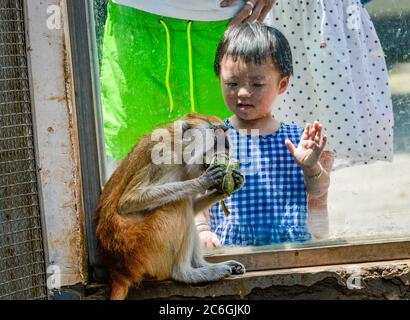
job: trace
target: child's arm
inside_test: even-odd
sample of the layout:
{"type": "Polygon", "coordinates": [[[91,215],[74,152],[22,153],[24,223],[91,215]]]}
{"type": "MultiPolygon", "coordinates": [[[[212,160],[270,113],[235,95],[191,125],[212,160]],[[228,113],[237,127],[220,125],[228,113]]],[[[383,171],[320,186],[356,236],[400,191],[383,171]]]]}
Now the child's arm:
{"type": "Polygon", "coordinates": [[[209,214],[208,209],[197,214],[195,218],[195,222],[198,232],[207,231],[211,230],[210,229],[209,222],[209,214]]]}
{"type": "Polygon", "coordinates": [[[328,172],[323,168],[323,164],[319,161],[315,167],[308,169],[309,168],[302,169],[304,174],[304,179],[307,193],[315,197],[319,197],[326,193],[329,187],[330,183],[330,177],[328,172]]]}
{"type": "Polygon", "coordinates": [[[209,211],[207,210],[200,213],[195,217],[195,221],[197,229],[199,235],[199,239],[202,246],[207,249],[212,249],[220,247],[221,245],[217,236],[217,235],[212,232],[209,225],[209,211]]]}
{"type": "Polygon", "coordinates": [[[325,194],[329,187],[330,183],[330,178],[328,172],[325,170],[320,162],[320,157],[325,147],[327,139],[326,136],[322,136],[322,125],[316,122],[313,125],[307,124],[299,144],[296,148],[290,140],[286,140],[285,143],[292,155],[303,170],[305,183],[307,193],[316,197],[325,194]]]}

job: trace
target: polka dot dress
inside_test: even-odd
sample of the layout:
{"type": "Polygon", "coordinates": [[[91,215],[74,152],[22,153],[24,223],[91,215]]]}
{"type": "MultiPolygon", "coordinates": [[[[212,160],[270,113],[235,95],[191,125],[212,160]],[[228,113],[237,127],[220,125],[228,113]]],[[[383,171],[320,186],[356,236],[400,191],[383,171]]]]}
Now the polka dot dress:
{"type": "Polygon", "coordinates": [[[289,40],[293,55],[294,75],[291,79],[288,91],[277,98],[273,114],[281,120],[303,126],[308,122],[319,121],[324,125],[325,133],[329,138],[327,149],[333,151],[336,157],[334,169],[344,166],[381,160],[391,161],[393,156],[393,112],[386,65],[382,48],[373,25],[367,12],[358,0],[279,0],[265,22],[279,29],[289,40]]]}

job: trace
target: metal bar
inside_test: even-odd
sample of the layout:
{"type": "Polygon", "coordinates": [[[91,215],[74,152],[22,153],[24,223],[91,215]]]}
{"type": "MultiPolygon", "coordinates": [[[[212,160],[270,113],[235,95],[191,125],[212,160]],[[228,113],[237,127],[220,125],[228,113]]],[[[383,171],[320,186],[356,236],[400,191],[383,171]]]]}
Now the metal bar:
{"type": "Polygon", "coordinates": [[[1,92],[2,94],[17,93],[28,92],[29,94],[29,90],[27,89],[17,89],[15,90],[2,90],[1,92]]]}
{"type": "Polygon", "coordinates": [[[8,59],[12,57],[16,57],[23,58],[26,56],[22,54],[11,54],[9,55],[0,55],[0,58],[4,58],[8,59]]]}
{"type": "MultiPolygon", "coordinates": [[[[3,273],[9,272],[14,270],[23,269],[23,268],[35,265],[41,264],[44,262],[31,262],[33,263],[29,263],[22,266],[18,266],[13,268],[8,268],[4,270],[0,270],[0,274],[3,273]]],[[[13,257],[15,256],[11,257],[11,258],[15,258],[13,257]]]]}
{"type": "Polygon", "coordinates": [[[331,246],[321,247],[316,244],[316,247],[311,248],[287,249],[271,247],[265,247],[263,252],[261,248],[252,248],[256,251],[251,252],[241,253],[239,248],[237,253],[229,253],[228,251],[224,254],[217,253],[205,257],[208,262],[220,262],[228,260],[237,260],[245,265],[246,270],[251,271],[255,271],[306,267],[355,263],[410,259],[410,241],[398,241],[396,242],[385,242],[358,244],[335,244],[331,246]]]}
{"type": "MultiPolygon", "coordinates": [[[[3,174],[2,173],[1,178],[8,176],[19,174],[28,173],[35,173],[35,171],[33,170],[27,170],[23,171],[19,171],[8,173],[3,174]]],[[[4,197],[1,199],[5,199],[12,198],[25,195],[30,195],[28,194],[25,194],[21,195],[17,195],[9,197],[4,197]]],[[[4,152],[2,151],[0,151],[0,152],[4,152]]],[[[35,192],[34,194],[36,194],[35,192]]]]}
{"type": "Polygon", "coordinates": [[[10,43],[0,43],[0,46],[24,46],[24,43],[17,42],[14,42],[10,43]]]}
{"type": "Polygon", "coordinates": [[[41,230],[41,229],[40,225],[39,227],[31,227],[26,229],[13,231],[8,233],[2,233],[2,236],[9,236],[14,235],[25,232],[32,231],[37,231],[41,230]]]}
{"type": "Polygon", "coordinates": [[[6,188],[13,187],[21,185],[31,184],[35,184],[37,182],[35,181],[29,181],[27,182],[16,183],[14,184],[4,185],[0,186],[0,188],[6,188]]]}
{"type": "Polygon", "coordinates": [[[10,78],[6,79],[0,79],[0,81],[4,82],[9,81],[19,81],[23,80],[26,81],[29,79],[27,78],[10,78]]]}
{"type": "Polygon", "coordinates": [[[22,33],[18,31],[0,31],[0,35],[5,34],[3,35],[8,35],[15,34],[19,35],[22,33]]]}
{"type": "Polygon", "coordinates": [[[30,101],[11,101],[9,102],[1,102],[0,105],[8,105],[23,104],[30,103],[30,101]]]}
{"type": "Polygon", "coordinates": [[[38,207],[38,204],[32,204],[34,205],[29,205],[17,207],[15,207],[7,209],[1,209],[0,212],[1,213],[9,211],[21,210],[22,209],[30,208],[34,207],[38,207]]]}
{"type": "Polygon", "coordinates": [[[94,74],[95,62],[93,58],[93,39],[91,34],[96,30],[92,28],[93,18],[90,12],[91,1],[85,0],[78,0],[76,1],[67,1],[68,22],[70,34],[71,52],[73,71],[73,81],[75,89],[76,112],[80,150],[80,155],[84,204],[88,250],[89,264],[93,271],[88,274],[97,278],[96,271],[102,264],[102,256],[96,240],[95,225],[93,216],[101,190],[101,174],[100,169],[103,165],[98,148],[96,143],[100,138],[98,134],[99,127],[96,120],[97,109],[99,108],[96,101],[95,88],[97,81],[93,80],[94,74]]]}
{"type": "Polygon", "coordinates": [[[15,124],[17,125],[2,126],[2,129],[6,129],[20,127],[27,127],[27,126],[31,127],[33,125],[31,124],[15,124]]]}
{"type": "Polygon", "coordinates": [[[0,142],[9,141],[9,140],[22,139],[31,138],[34,136],[30,135],[25,135],[27,136],[16,136],[5,138],[0,138],[0,142]]]}
{"type": "Polygon", "coordinates": [[[25,217],[17,219],[9,220],[8,220],[4,222],[0,222],[0,226],[2,225],[9,224],[22,221],[26,220],[30,220],[37,219],[40,217],[38,216],[33,216],[29,217],[25,217]]]}
{"type": "MultiPolygon", "coordinates": [[[[23,23],[24,21],[19,19],[17,20],[13,20],[15,19],[11,20],[0,20],[2,22],[7,23],[12,22],[23,23]]],[[[23,42],[22,44],[24,44],[23,42]]]]}
{"type": "Polygon", "coordinates": [[[40,242],[38,241],[42,242],[42,239],[40,238],[36,238],[28,240],[15,243],[14,243],[11,245],[1,246],[0,249],[3,249],[11,247],[15,247],[23,244],[35,242],[40,242]]]}
{"type": "Polygon", "coordinates": [[[32,150],[32,147],[24,147],[22,148],[8,149],[4,150],[0,150],[0,153],[13,152],[25,150],[32,150]]]}
{"type": "MultiPolygon", "coordinates": [[[[15,258],[21,258],[23,256],[31,254],[41,253],[44,251],[41,249],[33,251],[31,251],[22,253],[17,255],[12,255],[14,256],[4,258],[0,258],[0,261],[3,261],[15,258]]],[[[3,272],[2,270],[1,272],[3,272]]]]}
{"type": "Polygon", "coordinates": [[[32,150],[32,147],[24,147],[22,148],[8,149],[4,150],[0,150],[0,153],[13,152],[27,150],[32,150]]]}
{"type": "Polygon", "coordinates": [[[6,67],[2,66],[1,68],[0,66],[1,70],[7,70],[12,69],[10,70],[21,69],[25,69],[28,67],[24,66],[8,66],[6,67]]]}
{"type": "Polygon", "coordinates": [[[3,164],[13,164],[17,162],[28,161],[36,160],[33,158],[28,158],[26,159],[19,159],[11,161],[2,161],[1,160],[0,165],[3,164]]]}

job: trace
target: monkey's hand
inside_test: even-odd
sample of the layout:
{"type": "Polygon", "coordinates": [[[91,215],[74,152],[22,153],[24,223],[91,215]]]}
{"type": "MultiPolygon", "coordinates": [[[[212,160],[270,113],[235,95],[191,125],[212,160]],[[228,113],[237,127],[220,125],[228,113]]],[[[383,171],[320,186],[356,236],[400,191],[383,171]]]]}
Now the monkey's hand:
{"type": "Polygon", "coordinates": [[[245,181],[245,179],[241,172],[238,170],[233,170],[232,175],[234,179],[235,184],[234,191],[235,192],[240,189],[243,185],[245,181]]]}
{"type": "Polygon", "coordinates": [[[235,169],[235,170],[232,171],[232,176],[234,184],[234,186],[231,194],[229,194],[225,192],[220,188],[217,189],[219,195],[224,195],[224,198],[227,198],[231,196],[231,195],[242,187],[245,181],[245,179],[241,172],[241,171],[235,169]]]}
{"type": "Polygon", "coordinates": [[[218,188],[221,186],[225,172],[225,167],[218,164],[215,164],[211,166],[198,178],[200,183],[206,190],[210,190],[218,188]]]}

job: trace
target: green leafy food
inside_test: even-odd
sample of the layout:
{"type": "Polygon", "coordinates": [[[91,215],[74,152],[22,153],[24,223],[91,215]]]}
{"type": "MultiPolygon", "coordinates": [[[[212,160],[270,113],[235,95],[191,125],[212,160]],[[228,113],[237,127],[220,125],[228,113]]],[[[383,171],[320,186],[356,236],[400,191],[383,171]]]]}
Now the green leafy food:
{"type": "MultiPolygon", "coordinates": [[[[205,163],[208,163],[210,166],[214,164],[219,164],[225,168],[225,174],[223,179],[222,184],[218,190],[230,196],[234,192],[235,188],[235,181],[233,175],[233,170],[239,169],[240,165],[239,161],[235,159],[229,159],[228,155],[222,154],[217,154],[210,159],[208,156],[205,156],[205,163]]],[[[221,204],[222,208],[226,216],[227,216],[231,213],[222,199],[221,204]]]]}

